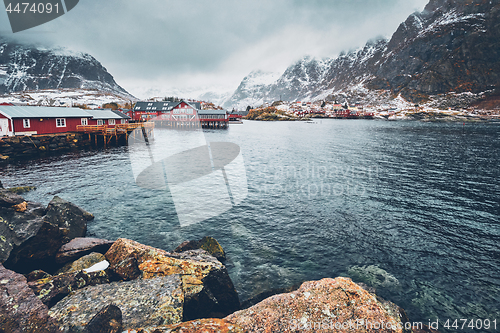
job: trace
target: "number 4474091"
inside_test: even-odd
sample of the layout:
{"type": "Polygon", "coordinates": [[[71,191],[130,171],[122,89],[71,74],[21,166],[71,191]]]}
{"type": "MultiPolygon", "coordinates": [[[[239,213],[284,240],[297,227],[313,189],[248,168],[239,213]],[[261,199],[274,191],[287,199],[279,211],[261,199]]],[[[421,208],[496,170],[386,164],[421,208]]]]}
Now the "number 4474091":
{"type": "Polygon", "coordinates": [[[472,329],[488,329],[492,328],[496,330],[497,326],[497,319],[491,321],[488,319],[483,320],[481,319],[475,319],[477,320],[472,319],[468,320],[469,319],[456,319],[453,321],[448,320],[442,325],[447,329],[453,329],[457,330],[457,329],[461,330],[469,328],[472,329]]]}
{"type": "Polygon", "coordinates": [[[17,3],[13,9],[12,7],[12,3],[9,3],[6,10],[9,14],[13,12],[21,14],[32,13],[44,13],[51,14],[54,10],[57,14],[59,11],[59,4],[52,5],[51,3],[17,3]]]}

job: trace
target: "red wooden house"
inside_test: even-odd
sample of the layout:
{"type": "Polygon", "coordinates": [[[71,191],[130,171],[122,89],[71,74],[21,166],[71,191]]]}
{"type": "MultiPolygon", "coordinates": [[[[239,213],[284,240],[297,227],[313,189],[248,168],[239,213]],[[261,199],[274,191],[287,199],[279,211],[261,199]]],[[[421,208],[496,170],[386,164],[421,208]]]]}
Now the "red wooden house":
{"type": "Polygon", "coordinates": [[[0,106],[0,136],[48,134],[62,133],[66,132],[75,131],[77,126],[87,123],[93,117],[84,110],[77,108],[51,107],[19,106],[0,106]]]}

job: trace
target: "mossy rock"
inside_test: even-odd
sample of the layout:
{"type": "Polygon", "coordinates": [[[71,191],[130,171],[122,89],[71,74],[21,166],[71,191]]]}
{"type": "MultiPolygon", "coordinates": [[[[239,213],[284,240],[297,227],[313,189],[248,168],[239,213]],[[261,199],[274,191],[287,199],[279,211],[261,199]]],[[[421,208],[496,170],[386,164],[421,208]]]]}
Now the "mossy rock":
{"type": "Polygon", "coordinates": [[[369,286],[377,289],[381,287],[384,288],[396,289],[400,288],[400,284],[396,277],[395,277],[386,271],[376,265],[370,265],[368,266],[353,266],[348,269],[348,274],[353,280],[365,283],[369,286]]]}
{"type": "Polygon", "coordinates": [[[81,270],[86,269],[102,261],[106,260],[103,254],[95,252],[94,252],[82,257],[75,261],[69,263],[64,266],[56,272],[56,275],[59,274],[74,272],[81,270]]]}
{"type": "Polygon", "coordinates": [[[22,194],[36,189],[36,187],[34,186],[24,186],[20,187],[16,187],[10,188],[8,190],[13,193],[20,194],[22,194]]]}
{"type": "Polygon", "coordinates": [[[209,237],[205,236],[200,241],[200,248],[206,251],[215,257],[220,260],[225,260],[226,258],[225,253],[222,247],[213,237],[209,237]]]}
{"type": "Polygon", "coordinates": [[[52,277],[51,276],[50,274],[42,270],[35,270],[25,275],[27,282],[30,282],[48,278],[52,277]]]}
{"type": "Polygon", "coordinates": [[[190,250],[203,249],[211,255],[215,257],[219,260],[222,261],[226,259],[225,253],[222,247],[213,237],[209,237],[205,236],[201,240],[197,241],[186,241],[179,245],[173,252],[178,253],[190,250]]]}

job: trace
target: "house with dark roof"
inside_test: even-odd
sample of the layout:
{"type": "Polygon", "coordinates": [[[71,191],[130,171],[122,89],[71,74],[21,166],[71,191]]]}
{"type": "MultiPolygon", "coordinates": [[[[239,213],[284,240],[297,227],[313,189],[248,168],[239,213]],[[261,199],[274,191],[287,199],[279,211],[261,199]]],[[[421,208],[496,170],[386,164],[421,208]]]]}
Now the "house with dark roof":
{"type": "Polygon", "coordinates": [[[179,103],[177,102],[164,101],[160,102],[153,102],[148,101],[144,102],[136,102],[135,107],[126,114],[133,120],[136,121],[147,121],[156,117],[161,113],[169,112],[173,107],[179,103]]]}
{"type": "Polygon", "coordinates": [[[160,127],[191,128],[195,127],[220,128],[227,128],[228,118],[228,113],[224,110],[200,110],[201,106],[201,102],[191,102],[183,100],[176,102],[165,101],[159,102],[153,102],[149,101],[143,102],[137,102],[132,110],[126,114],[134,121],[154,121],[156,126],[160,127]]]}
{"type": "Polygon", "coordinates": [[[158,127],[192,128],[202,127],[205,128],[227,128],[228,122],[228,116],[226,110],[200,110],[196,108],[196,106],[186,101],[180,101],[173,106],[169,112],[160,112],[157,117],[152,119],[154,120],[158,127]]]}

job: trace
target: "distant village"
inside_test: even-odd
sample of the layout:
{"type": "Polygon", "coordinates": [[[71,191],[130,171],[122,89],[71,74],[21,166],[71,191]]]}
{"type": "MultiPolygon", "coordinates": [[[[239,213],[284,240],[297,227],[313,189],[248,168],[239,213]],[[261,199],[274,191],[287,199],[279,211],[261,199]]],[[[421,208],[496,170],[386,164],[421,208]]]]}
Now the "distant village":
{"type": "Polygon", "coordinates": [[[313,118],[361,119],[409,120],[500,120],[500,115],[496,112],[485,110],[478,110],[473,108],[465,109],[455,109],[449,108],[445,110],[418,105],[397,107],[364,105],[360,103],[352,103],[354,104],[323,101],[311,102],[303,102],[299,101],[293,102],[278,101],[271,103],[267,103],[257,108],[247,108],[248,114],[245,118],[256,120],[305,120],[313,118]]]}
{"type": "Polygon", "coordinates": [[[231,123],[242,123],[242,119],[269,121],[284,121],[307,120],[314,118],[362,119],[409,120],[413,119],[426,121],[439,120],[477,120],[500,121],[500,115],[494,112],[471,109],[453,110],[454,109],[443,110],[415,105],[411,107],[378,107],[356,103],[340,103],[328,101],[307,102],[297,101],[291,102],[279,101],[264,104],[256,108],[248,106],[245,111],[226,110],[209,102],[193,100],[183,100],[173,97],[161,99],[126,103],[122,105],[115,103],[107,103],[100,105],[59,104],[58,106],[42,106],[16,105],[9,103],[0,103],[0,136],[52,134],[68,132],[81,132],[118,131],[124,128],[134,128],[128,124],[153,121],[155,127],[190,128],[194,127],[226,129],[231,123]]]}

